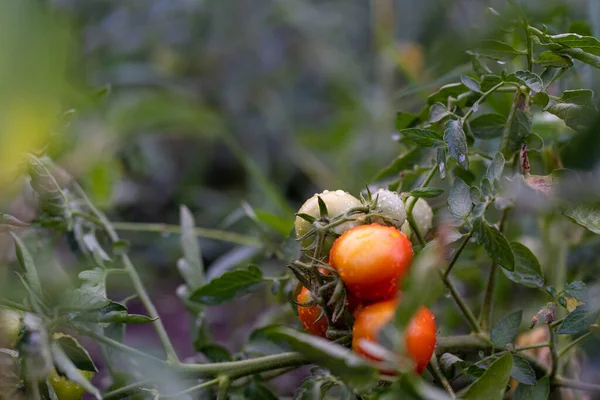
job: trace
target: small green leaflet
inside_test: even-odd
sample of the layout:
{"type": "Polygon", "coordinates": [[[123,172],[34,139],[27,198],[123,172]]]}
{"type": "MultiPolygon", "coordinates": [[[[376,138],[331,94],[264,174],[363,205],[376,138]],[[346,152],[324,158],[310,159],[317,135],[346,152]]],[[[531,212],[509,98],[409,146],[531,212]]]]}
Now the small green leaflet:
{"type": "Polygon", "coordinates": [[[514,270],[515,258],[512,248],[504,235],[499,231],[488,225],[488,223],[480,218],[479,218],[474,221],[473,227],[478,243],[483,245],[486,251],[492,260],[502,266],[502,267],[511,271],[514,270]]]}
{"type": "Polygon", "coordinates": [[[410,192],[410,195],[416,198],[432,198],[440,196],[444,191],[443,189],[424,187],[426,188],[419,188],[415,189],[410,192]]]}
{"type": "Polygon", "coordinates": [[[557,100],[551,100],[544,110],[549,112],[564,120],[567,125],[573,129],[577,130],[587,128],[593,121],[595,109],[593,102],[593,91],[585,89],[578,90],[568,90],[564,91],[562,96],[557,100]]]}
{"type": "Polygon", "coordinates": [[[465,182],[459,178],[456,178],[452,187],[449,194],[448,200],[449,210],[452,215],[458,218],[462,219],[467,217],[471,211],[472,205],[469,186],[465,182]]]}
{"type": "Polygon", "coordinates": [[[556,53],[551,51],[542,52],[534,62],[544,68],[567,68],[572,67],[573,63],[569,57],[562,55],[556,53]]]}
{"type": "Polygon", "coordinates": [[[427,147],[435,147],[439,145],[443,145],[444,142],[441,135],[434,131],[416,128],[410,128],[399,131],[400,135],[407,140],[411,142],[420,146],[427,147]]]}
{"type": "Polygon", "coordinates": [[[261,270],[255,266],[250,266],[244,269],[238,269],[226,272],[193,292],[190,296],[190,301],[208,305],[216,305],[226,303],[236,298],[254,291],[263,281],[263,276],[261,270]]]}
{"type": "Polygon", "coordinates": [[[520,383],[526,385],[532,385],[536,383],[536,376],[535,372],[527,360],[521,356],[515,354],[513,357],[513,367],[511,372],[511,376],[520,383]]]}
{"type": "Polygon", "coordinates": [[[533,386],[528,386],[524,384],[519,384],[513,396],[513,400],[548,400],[550,389],[549,378],[550,377],[546,376],[541,379],[533,386]]]}
{"type": "Polygon", "coordinates": [[[489,113],[491,114],[484,114],[477,117],[470,121],[471,131],[476,138],[484,140],[488,140],[501,137],[506,123],[506,117],[499,114],[489,113]]]}
{"type": "Polygon", "coordinates": [[[515,267],[513,271],[502,269],[502,272],[511,280],[524,286],[532,288],[541,288],[544,284],[544,277],[541,266],[536,256],[531,251],[531,250],[521,243],[517,242],[509,242],[515,256],[515,267]]]}
{"type": "Polygon", "coordinates": [[[523,310],[519,310],[504,317],[493,326],[490,334],[490,338],[494,344],[500,347],[503,347],[512,342],[516,336],[519,330],[522,319],[523,310]]]}
{"type": "Polygon", "coordinates": [[[583,227],[596,234],[600,234],[600,204],[590,206],[581,204],[583,205],[576,205],[576,206],[566,210],[563,214],[575,223],[583,227]]]}
{"type": "Polygon", "coordinates": [[[443,138],[448,147],[448,150],[451,156],[456,159],[460,166],[467,170],[469,169],[468,150],[466,136],[461,123],[459,120],[452,120],[447,122],[443,138]]]}
{"type": "Polygon", "coordinates": [[[592,308],[587,304],[583,304],[578,306],[575,310],[568,314],[558,330],[558,334],[579,334],[587,331],[592,323],[594,323],[600,313],[600,309],[592,308]]]}
{"type": "Polygon", "coordinates": [[[483,40],[480,45],[479,48],[481,55],[494,59],[499,60],[511,60],[515,58],[518,54],[523,54],[523,52],[515,49],[513,47],[506,43],[495,40],[483,40]]]}
{"type": "Polygon", "coordinates": [[[509,352],[492,363],[479,379],[476,380],[461,397],[465,400],[502,400],[512,371],[513,363],[512,356],[509,352]]]}

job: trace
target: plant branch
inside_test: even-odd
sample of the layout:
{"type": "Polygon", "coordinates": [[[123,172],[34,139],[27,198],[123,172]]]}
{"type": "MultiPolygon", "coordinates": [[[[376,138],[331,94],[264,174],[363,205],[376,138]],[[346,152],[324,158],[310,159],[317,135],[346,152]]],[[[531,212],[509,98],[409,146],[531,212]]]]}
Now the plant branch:
{"type": "Polygon", "coordinates": [[[439,365],[438,359],[436,354],[434,353],[430,361],[430,365],[434,375],[439,381],[452,398],[453,399],[456,397],[453,389],[451,385],[442,372],[439,365]]]}
{"type": "Polygon", "coordinates": [[[474,315],[466,303],[456,289],[450,280],[446,277],[442,271],[439,271],[440,276],[444,284],[449,290],[451,295],[472,329],[476,333],[481,333],[481,329],[474,315]]]}
{"type": "Polygon", "coordinates": [[[559,357],[557,348],[558,344],[557,335],[555,329],[548,325],[549,335],[550,350],[552,359],[552,365],[550,373],[550,379],[553,380],[556,375],[558,371],[559,361],[559,357]]]}
{"type": "Polygon", "coordinates": [[[454,253],[449,263],[447,268],[444,273],[444,278],[447,278],[462,252],[473,235],[474,231],[471,229],[463,241],[460,246],[454,253]]]}
{"type": "MultiPolygon", "coordinates": [[[[138,294],[140,300],[146,309],[150,318],[153,319],[152,323],[156,331],[160,341],[164,349],[168,361],[174,363],[180,363],[176,352],[157,311],[136,269],[127,254],[120,255],[124,269],[128,272],[136,293],[138,294]]],[[[101,222],[101,226],[106,232],[113,243],[119,242],[120,239],[115,229],[111,224],[107,217],[98,209],[95,206],[80,186],[76,184],[76,188],[90,210],[101,222]]]]}
{"type": "Polygon", "coordinates": [[[591,332],[587,332],[587,333],[579,337],[568,344],[558,352],[558,356],[559,358],[563,356],[573,347],[586,339],[592,334],[591,332]]]}
{"type": "MultiPolygon", "coordinates": [[[[242,245],[258,247],[261,246],[260,240],[255,238],[231,232],[214,229],[202,228],[196,227],[194,230],[196,236],[211,239],[242,245]]],[[[166,233],[181,234],[181,228],[177,225],[158,223],[145,223],[123,222],[111,222],[112,226],[118,231],[152,232],[155,233],[166,233]]]]}
{"type": "Polygon", "coordinates": [[[572,389],[591,392],[596,392],[600,393],[600,385],[582,382],[565,378],[557,377],[552,381],[552,385],[558,387],[566,387],[572,389]]]}
{"type": "MultiPolygon", "coordinates": [[[[418,198],[414,198],[407,207],[407,219],[412,230],[415,234],[420,244],[424,247],[426,243],[416,223],[412,214],[414,207],[418,200],[418,198]]],[[[426,187],[431,181],[435,175],[438,169],[438,165],[436,163],[431,169],[429,173],[425,179],[420,186],[420,188],[426,187]]]]}
{"type": "Polygon", "coordinates": [[[173,398],[179,398],[184,395],[188,394],[219,384],[219,379],[213,379],[208,381],[207,381],[195,386],[189,388],[183,391],[174,394],[166,395],[160,395],[156,398],[162,398],[166,399],[173,398]]]}
{"type": "Polygon", "coordinates": [[[123,395],[127,395],[138,390],[138,389],[151,381],[150,379],[146,379],[139,381],[105,393],[103,396],[103,400],[109,400],[115,398],[122,398],[123,395]]]}
{"type": "Polygon", "coordinates": [[[478,109],[479,105],[484,102],[486,98],[498,89],[505,84],[505,82],[501,82],[496,85],[487,91],[482,94],[481,96],[465,114],[461,119],[461,122],[464,124],[473,113],[478,109]]]}

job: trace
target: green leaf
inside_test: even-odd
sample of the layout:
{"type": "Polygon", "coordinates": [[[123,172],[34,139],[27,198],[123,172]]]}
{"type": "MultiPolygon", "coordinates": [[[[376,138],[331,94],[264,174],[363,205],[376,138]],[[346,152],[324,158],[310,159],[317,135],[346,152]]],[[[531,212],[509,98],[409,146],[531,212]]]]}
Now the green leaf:
{"type": "Polygon", "coordinates": [[[497,181],[499,183],[503,172],[505,163],[505,159],[501,152],[497,152],[494,157],[492,161],[488,167],[486,171],[485,177],[489,180],[493,187],[497,181]]]}
{"type": "Polygon", "coordinates": [[[183,262],[178,263],[178,267],[181,274],[189,288],[193,290],[203,285],[205,280],[204,273],[204,266],[201,257],[200,249],[195,231],[195,223],[193,215],[185,205],[180,206],[180,225],[181,229],[180,244],[183,251],[183,262]]]}
{"type": "Polygon", "coordinates": [[[450,191],[448,199],[448,204],[450,213],[457,218],[463,219],[467,217],[471,211],[472,203],[470,193],[470,187],[461,179],[457,177],[450,191]]]}
{"type": "Polygon", "coordinates": [[[499,231],[493,228],[480,218],[475,220],[473,228],[475,232],[475,235],[479,244],[484,246],[485,250],[493,261],[496,262],[504,268],[513,271],[515,263],[515,257],[511,247],[505,236],[499,231]]]}
{"type": "Polygon", "coordinates": [[[524,141],[525,137],[531,133],[532,119],[532,115],[528,106],[526,97],[521,94],[516,97],[514,104],[508,119],[502,142],[502,151],[505,156],[512,156],[513,153],[520,150],[521,146],[524,141]]]}
{"type": "Polygon", "coordinates": [[[570,219],[575,223],[583,227],[596,234],[600,234],[600,207],[597,205],[585,205],[581,204],[566,210],[563,214],[570,219]]]}
{"type": "Polygon", "coordinates": [[[429,123],[435,124],[451,114],[448,110],[446,106],[441,103],[437,102],[432,105],[431,106],[429,112],[429,123]]]}
{"type": "Polygon", "coordinates": [[[516,56],[524,53],[520,51],[515,49],[508,44],[500,41],[494,40],[483,40],[480,45],[479,48],[481,55],[494,59],[499,60],[512,60],[516,56]]]}
{"type": "Polygon", "coordinates": [[[580,281],[573,281],[566,286],[564,290],[567,296],[575,299],[581,302],[586,302],[588,299],[588,291],[587,287],[584,282],[580,281]]]}
{"type": "Polygon", "coordinates": [[[263,281],[263,276],[261,270],[255,266],[250,266],[245,269],[238,269],[226,272],[222,275],[210,281],[210,282],[194,291],[190,296],[191,301],[207,305],[216,305],[225,303],[243,295],[253,292],[263,281]]]}
{"type": "Polygon", "coordinates": [[[8,226],[19,227],[28,227],[30,224],[24,222],[11,215],[3,213],[0,212],[0,226],[4,225],[8,226]]]}
{"type": "Polygon", "coordinates": [[[529,71],[517,71],[511,74],[506,77],[506,82],[513,82],[522,84],[528,87],[532,92],[537,93],[542,91],[544,87],[542,80],[538,75],[529,71]]]}
{"type": "Polygon", "coordinates": [[[490,180],[486,177],[484,177],[483,179],[482,177],[481,187],[481,191],[483,195],[486,199],[491,197],[494,193],[492,184],[490,180]]]}
{"type": "Polygon", "coordinates": [[[412,126],[419,121],[419,116],[415,114],[408,113],[402,112],[398,112],[396,115],[396,128],[397,130],[401,130],[412,126]]]}
{"type": "Polygon", "coordinates": [[[491,330],[490,337],[491,340],[496,346],[503,347],[512,342],[516,336],[519,330],[522,319],[523,310],[519,310],[504,317],[493,326],[491,330]]]}
{"type": "Polygon", "coordinates": [[[377,174],[373,179],[373,181],[378,181],[393,176],[397,176],[401,172],[412,167],[416,162],[420,159],[421,153],[418,148],[414,148],[403,154],[397,157],[391,164],[380,171],[377,174]]]}
{"type": "Polygon", "coordinates": [[[461,77],[461,81],[466,87],[475,92],[480,93],[481,91],[480,85],[478,81],[468,76],[464,75],[462,76],[461,77]]]}
{"type": "Polygon", "coordinates": [[[462,370],[468,366],[468,363],[455,355],[450,353],[444,353],[439,359],[439,364],[442,370],[447,374],[452,374],[454,367],[458,367],[462,370]]]}
{"type": "Polygon", "coordinates": [[[461,83],[451,83],[443,86],[436,92],[430,95],[427,100],[427,103],[431,105],[437,102],[444,104],[448,102],[449,97],[455,98],[460,95],[469,91],[469,89],[461,83]]]}
{"type": "Polygon", "coordinates": [[[545,111],[549,112],[564,120],[567,125],[573,129],[578,130],[587,128],[593,121],[595,109],[593,103],[593,91],[585,89],[578,90],[568,90],[564,91],[562,96],[557,100],[551,100],[545,111]]]}
{"type": "Polygon", "coordinates": [[[293,220],[283,218],[277,215],[267,211],[259,209],[255,209],[255,214],[259,221],[273,230],[283,237],[287,237],[294,226],[293,220]]]}
{"type": "Polygon", "coordinates": [[[54,342],[51,347],[52,357],[55,365],[59,372],[65,375],[67,379],[77,384],[85,389],[89,393],[98,399],[103,399],[98,389],[91,384],[91,383],[74,364],[66,354],[58,343],[54,342]]]}
{"type": "Polygon", "coordinates": [[[511,376],[520,383],[526,385],[534,385],[536,382],[536,376],[535,372],[529,363],[526,359],[518,355],[513,355],[513,365],[511,373],[511,376]]]}
{"type": "Polygon", "coordinates": [[[549,36],[549,40],[550,39],[555,42],[571,48],[578,48],[588,53],[600,56],[600,41],[592,36],[583,36],[578,34],[572,33],[566,33],[562,34],[549,36]]]}
{"type": "Polygon", "coordinates": [[[220,345],[216,344],[207,344],[196,348],[196,351],[205,355],[207,359],[211,362],[225,362],[232,361],[232,357],[228,349],[220,345]]]}
{"type": "Polygon", "coordinates": [[[561,325],[558,331],[558,334],[578,334],[586,332],[591,324],[594,323],[600,313],[600,309],[592,308],[587,304],[582,304],[570,313],[567,316],[561,325]]]}
{"type": "Polygon", "coordinates": [[[482,78],[480,85],[481,89],[482,92],[486,92],[493,88],[495,86],[502,82],[503,82],[503,80],[500,76],[491,74],[487,74],[489,75],[483,75],[482,78]]]}
{"type": "Polygon", "coordinates": [[[536,256],[531,251],[531,250],[521,243],[517,242],[509,242],[515,256],[515,267],[513,271],[502,269],[503,273],[511,280],[524,286],[532,288],[541,288],[544,284],[544,278],[541,266],[536,256]]]}
{"type": "Polygon", "coordinates": [[[98,372],[98,370],[86,349],[82,346],[79,343],[76,339],[68,335],[60,333],[54,334],[54,339],[60,346],[64,352],[77,368],[78,369],[83,371],[98,372]]]}
{"type": "Polygon", "coordinates": [[[459,120],[451,120],[446,123],[446,127],[443,138],[448,147],[449,152],[452,157],[456,159],[460,166],[467,170],[469,169],[468,150],[465,133],[463,129],[462,124],[459,120]]]}
{"type": "Polygon", "coordinates": [[[523,384],[519,384],[516,389],[513,396],[513,400],[546,400],[549,398],[550,390],[549,377],[545,376],[537,382],[536,386],[528,386],[523,384]]]}
{"type": "Polygon", "coordinates": [[[416,198],[432,198],[440,196],[445,191],[442,189],[427,187],[423,187],[425,188],[419,188],[415,189],[410,192],[410,195],[416,198]]]}
{"type": "Polygon", "coordinates": [[[437,149],[437,157],[436,162],[437,162],[441,180],[444,180],[446,176],[446,170],[447,156],[446,147],[441,147],[437,149]]]}
{"type": "Polygon", "coordinates": [[[560,50],[559,54],[566,55],[583,62],[596,68],[600,68],[600,57],[586,52],[581,49],[575,48],[564,48],[560,50]]]}
{"type": "Polygon", "coordinates": [[[570,58],[556,53],[551,51],[543,51],[534,62],[544,68],[567,68],[572,67],[573,63],[570,58]]]}
{"type": "Polygon", "coordinates": [[[276,342],[285,342],[309,360],[314,362],[330,370],[333,374],[337,375],[355,387],[359,387],[371,384],[376,379],[377,371],[368,362],[350,350],[325,339],[304,333],[299,332],[286,327],[276,327],[264,330],[265,337],[276,342]]]}
{"type": "Polygon", "coordinates": [[[506,121],[506,117],[499,114],[490,113],[481,115],[472,120],[470,123],[471,130],[474,136],[479,139],[486,140],[494,139],[502,136],[506,121]]]}
{"type": "Polygon", "coordinates": [[[540,92],[535,94],[534,94],[531,99],[532,99],[532,103],[541,107],[544,108],[548,105],[550,99],[548,94],[545,92],[540,92]]]}
{"type": "Polygon", "coordinates": [[[329,214],[327,207],[327,206],[323,200],[322,200],[321,196],[317,196],[317,199],[319,208],[319,212],[320,218],[328,218],[329,214]]]}
{"type": "Polygon", "coordinates": [[[25,277],[34,294],[39,298],[42,297],[42,288],[38,273],[31,254],[21,239],[13,233],[11,231],[10,233],[15,243],[16,253],[19,263],[25,272],[25,277]]]}
{"type": "Polygon", "coordinates": [[[416,128],[411,128],[399,131],[402,138],[404,138],[417,145],[425,147],[435,147],[443,144],[443,140],[441,135],[434,131],[416,128]]]}
{"type": "Polygon", "coordinates": [[[475,381],[461,397],[465,400],[502,400],[511,374],[513,362],[511,354],[506,354],[492,363],[480,378],[475,381]]]}
{"type": "Polygon", "coordinates": [[[524,141],[527,146],[528,150],[540,151],[543,149],[544,143],[542,138],[538,135],[534,133],[532,133],[526,136],[524,141]]]}

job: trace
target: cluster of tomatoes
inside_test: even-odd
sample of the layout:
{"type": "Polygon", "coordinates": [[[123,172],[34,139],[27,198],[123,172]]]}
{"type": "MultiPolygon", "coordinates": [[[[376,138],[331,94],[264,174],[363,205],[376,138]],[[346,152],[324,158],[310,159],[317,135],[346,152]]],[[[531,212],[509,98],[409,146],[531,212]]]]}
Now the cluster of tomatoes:
{"type": "MultiPolygon", "coordinates": [[[[367,358],[379,360],[364,343],[368,341],[377,343],[380,330],[393,319],[399,300],[399,289],[412,264],[413,256],[410,227],[406,218],[406,206],[414,202],[412,213],[419,233],[426,233],[432,227],[432,210],[423,199],[404,198],[396,192],[381,189],[368,198],[361,201],[348,193],[339,190],[334,192],[326,191],[311,198],[300,208],[296,222],[296,233],[309,264],[323,276],[337,275],[342,282],[346,293],[344,300],[347,311],[353,315],[352,334],[352,347],[355,352],[367,358]]],[[[421,307],[413,316],[404,333],[406,351],[415,364],[415,371],[420,374],[428,364],[436,346],[436,327],[433,314],[425,307],[421,307]]],[[[331,321],[323,307],[327,308],[331,302],[314,302],[321,296],[318,283],[307,287],[303,286],[296,298],[299,318],[305,330],[312,334],[328,338],[338,326],[329,326],[331,321]]]]}
{"type": "MultiPolygon", "coordinates": [[[[21,339],[22,323],[23,313],[5,308],[0,308],[0,348],[17,349],[21,339]]],[[[58,400],[80,400],[85,393],[85,389],[77,384],[69,380],[65,377],[59,374],[55,369],[51,369],[48,376],[48,379],[55,393],[58,400]]],[[[91,380],[95,374],[88,371],[80,371],[81,374],[89,380],[91,380]]],[[[3,394],[0,390],[0,399],[4,399],[3,394]]],[[[58,334],[54,337],[58,338],[60,335],[58,334]]]]}

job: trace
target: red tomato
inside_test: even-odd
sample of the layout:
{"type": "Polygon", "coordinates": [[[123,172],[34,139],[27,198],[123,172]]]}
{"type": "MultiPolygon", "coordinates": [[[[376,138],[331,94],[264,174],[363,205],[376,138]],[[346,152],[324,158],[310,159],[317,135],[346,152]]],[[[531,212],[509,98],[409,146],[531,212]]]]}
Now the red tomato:
{"type": "Polygon", "coordinates": [[[412,261],[413,253],[411,242],[406,235],[394,227],[389,227],[376,224],[357,226],[346,232],[336,240],[330,254],[330,265],[337,270],[348,291],[360,300],[366,302],[372,302],[392,297],[396,294],[398,285],[407,273],[412,261]]]}
{"type": "MultiPolygon", "coordinates": [[[[436,328],[434,316],[427,307],[421,307],[414,315],[406,328],[405,333],[406,350],[416,365],[415,370],[419,375],[425,369],[429,362],[434,351],[436,343],[436,328]]],[[[353,338],[352,347],[354,351],[368,358],[378,360],[360,347],[361,340],[366,340],[377,342],[377,337],[380,331],[393,317],[398,303],[396,299],[391,299],[369,305],[359,310],[355,314],[355,319],[353,331],[353,338]]]]}
{"type": "MultiPolygon", "coordinates": [[[[328,326],[327,320],[325,316],[322,316],[317,322],[317,320],[321,314],[322,308],[316,304],[306,307],[298,306],[298,316],[305,330],[310,333],[317,336],[326,337],[328,326]]],[[[306,303],[312,300],[311,292],[304,286],[297,297],[296,301],[299,303],[306,303]]]]}

